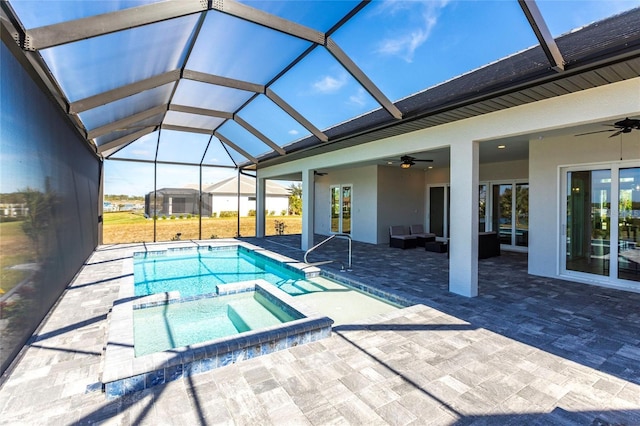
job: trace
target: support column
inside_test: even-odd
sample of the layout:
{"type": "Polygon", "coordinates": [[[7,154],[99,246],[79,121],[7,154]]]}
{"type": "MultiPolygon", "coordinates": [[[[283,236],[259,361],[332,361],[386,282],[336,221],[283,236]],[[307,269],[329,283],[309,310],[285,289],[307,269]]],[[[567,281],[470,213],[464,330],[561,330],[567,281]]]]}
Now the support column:
{"type": "Polygon", "coordinates": [[[261,238],[265,238],[265,218],[266,196],[266,179],[258,177],[256,179],[256,237],[261,238]]]}
{"type": "Polygon", "coordinates": [[[315,197],[314,193],[315,189],[315,179],[314,170],[302,170],[302,225],[301,248],[303,250],[307,250],[314,246],[314,225],[315,197]]]}
{"type": "Polygon", "coordinates": [[[469,297],[474,297],[478,295],[478,226],[479,192],[479,143],[471,141],[460,141],[451,145],[450,154],[450,181],[451,185],[450,214],[450,233],[449,288],[451,292],[469,297]]]}
{"type": "MultiPolygon", "coordinates": [[[[104,161],[101,159],[99,167],[99,175],[98,202],[98,221],[97,245],[103,245],[103,229],[104,207],[104,161]]],[[[24,207],[22,211],[24,213],[24,207]]]]}

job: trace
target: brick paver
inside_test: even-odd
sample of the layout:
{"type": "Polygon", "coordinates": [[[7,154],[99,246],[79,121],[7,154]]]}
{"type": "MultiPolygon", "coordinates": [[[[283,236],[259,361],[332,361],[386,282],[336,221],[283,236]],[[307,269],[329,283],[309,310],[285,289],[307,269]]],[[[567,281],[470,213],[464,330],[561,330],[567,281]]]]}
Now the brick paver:
{"type": "MultiPolygon", "coordinates": [[[[0,423],[5,424],[235,424],[319,425],[330,424],[403,425],[446,424],[566,424],[587,425],[640,424],[640,294],[526,275],[526,255],[509,253],[479,262],[479,297],[468,299],[447,292],[448,263],[445,254],[354,243],[353,272],[339,273],[339,265],[329,264],[323,268],[382,289],[391,289],[419,299],[420,304],[368,321],[335,327],[333,337],[175,381],[114,400],[107,400],[100,390],[101,360],[110,310],[132,252],[144,249],[142,245],[102,246],[96,250],[32,341],[0,390],[0,423]]],[[[245,240],[299,260],[303,255],[296,235],[245,240]]],[[[313,255],[315,260],[346,256],[344,241],[333,241],[313,255]]]]}

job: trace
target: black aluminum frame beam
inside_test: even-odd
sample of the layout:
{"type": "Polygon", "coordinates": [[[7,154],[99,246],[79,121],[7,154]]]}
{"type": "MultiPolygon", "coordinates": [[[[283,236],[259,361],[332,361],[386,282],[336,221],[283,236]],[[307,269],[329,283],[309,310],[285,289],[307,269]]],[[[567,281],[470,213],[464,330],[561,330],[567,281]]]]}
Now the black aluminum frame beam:
{"type": "Polygon", "coordinates": [[[182,132],[202,134],[211,135],[214,130],[192,127],[175,125],[167,124],[162,124],[161,128],[165,130],[181,131],[182,132]]]}
{"type": "MultiPolygon", "coordinates": [[[[164,113],[167,111],[167,105],[159,105],[152,108],[129,116],[123,119],[115,121],[92,130],[88,132],[87,136],[89,139],[93,139],[111,132],[121,130],[133,125],[142,121],[164,113]]],[[[148,128],[148,124],[141,127],[148,128]]],[[[160,126],[159,122],[156,126],[160,126]]]]}
{"type": "Polygon", "coordinates": [[[144,160],[138,159],[116,158],[109,158],[109,160],[114,161],[130,162],[152,164],[176,165],[187,166],[203,167],[212,168],[237,169],[237,166],[221,165],[215,165],[195,163],[179,162],[175,162],[159,160],[144,160]]]}
{"type": "MultiPolygon", "coordinates": [[[[355,63],[325,33],[251,7],[233,0],[181,0],[150,4],[118,11],[36,28],[26,31],[22,28],[21,37],[15,37],[24,50],[38,50],[73,42],[166,20],[203,12],[212,9],[313,43],[312,48],[322,44],[333,56],[361,85],[384,108],[395,118],[402,119],[402,114],[355,63]]],[[[76,118],[76,125],[81,127],[82,123],[74,116],[79,113],[165,84],[175,83],[181,78],[189,79],[265,95],[295,120],[323,142],[328,142],[328,137],[268,87],[273,81],[266,86],[189,70],[175,70],[152,78],[71,103],[65,102],[67,112],[76,118]]],[[[236,111],[233,115],[233,119],[281,155],[285,154],[284,150],[246,122],[238,117],[236,111]]],[[[202,133],[203,129],[175,126],[162,126],[162,127],[202,133]]],[[[193,109],[187,112],[211,115],[211,111],[193,109]]],[[[356,13],[352,13],[341,21],[341,26],[356,13]]],[[[355,10],[360,10],[369,1],[363,1],[355,10]]],[[[110,125],[100,127],[100,132],[106,131],[110,125]]],[[[40,69],[47,70],[45,64],[40,64],[40,69]]],[[[61,89],[52,92],[63,94],[61,89]]],[[[171,110],[179,111],[182,106],[171,110]]],[[[96,129],[90,134],[96,136],[96,129]]]]}
{"type": "Polygon", "coordinates": [[[212,9],[216,10],[262,26],[317,44],[324,45],[327,36],[324,33],[302,25],[251,7],[233,0],[213,1],[212,9]]]}
{"type": "Polygon", "coordinates": [[[180,70],[174,70],[134,83],[73,102],[69,106],[69,113],[79,113],[122,99],[163,85],[177,82],[180,77],[180,70]]]}
{"type": "Polygon", "coordinates": [[[565,62],[555,40],[551,34],[541,13],[535,1],[536,0],[517,0],[523,11],[543,50],[550,64],[551,68],[558,72],[564,71],[565,62]]]}
{"type": "Polygon", "coordinates": [[[182,74],[182,77],[186,79],[202,82],[225,87],[257,93],[264,93],[265,87],[262,85],[244,81],[196,71],[185,69],[182,74]]]}
{"type": "Polygon", "coordinates": [[[149,126],[134,133],[122,137],[106,143],[101,145],[97,147],[97,151],[99,154],[103,154],[107,151],[111,150],[118,149],[132,142],[141,137],[151,133],[156,130],[159,126],[149,126]]]}
{"type": "Polygon", "coordinates": [[[266,90],[265,95],[279,107],[295,120],[319,139],[323,142],[328,142],[328,136],[320,130],[289,104],[277,95],[274,91],[267,87],[266,90]]]}
{"type": "Polygon", "coordinates": [[[36,28],[27,31],[27,36],[23,48],[27,50],[39,50],[128,29],[205,11],[208,9],[207,3],[199,0],[179,0],[162,2],[130,8],[118,11],[74,20],[36,28]]]}
{"type": "Polygon", "coordinates": [[[395,118],[399,120],[402,119],[402,113],[383,93],[369,78],[334,41],[334,40],[329,37],[327,39],[326,48],[334,57],[359,83],[385,110],[395,118]]]}
{"type": "Polygon", "coordinates": [[[283,149],[269,138],[254,127],[243,119],[237,115],[234,115],[234,121],[236,122],[246,130],[256,137],[275,151],[281,155],[285,155],[286,153],[284,149],[283,149]]]}
{"type": "Polygon", "coordinates": [[[220,141],[229,146],[236,151],[248,159],[253,163],[257,163],[258,161],[256,158],[235,144],[223,135],[216,131],[215,133],[214,131],[214,136],[218,138],[220,141]]]}
{"type": "Polygon", "coordinates": [[[213,110],[183,105],[175,104],[170,104],[169,107],[169,111],[173,111],[206,116],[228,119],[233,119],[233,113],[223,111],[213,110]]]}

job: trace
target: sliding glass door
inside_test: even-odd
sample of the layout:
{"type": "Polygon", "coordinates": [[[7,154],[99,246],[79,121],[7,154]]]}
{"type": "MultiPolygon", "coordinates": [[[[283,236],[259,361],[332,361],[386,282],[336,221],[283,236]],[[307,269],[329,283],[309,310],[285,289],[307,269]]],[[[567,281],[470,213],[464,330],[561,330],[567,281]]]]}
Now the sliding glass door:
{"type": "Polygon", "coordinates": [[[617,276],[621,279],[640,282],[640,167],[624,168],[619,169],[618,200],[618,237],[619,243],[617,276]]]}
{"type": "Polygon", "coordinates": [[[564,196],[566,200],[565,211],[564,256],[565,270],[569,273],[597,275],[613,282],[620,280],[640,281],[640,167],[619,167],[565,170],[565,183],[564,196]]]}
{"type": "Polygon", "coordinates": [[[611,236],[610,232],[611,186],[611,170],[591,170],[589,171],[575,171],[567,173],[566,238],[566,269],[568,270],[600,275],[608,275],[611,236]]]}
{"type": "Polygon", "coordinates": [[[338,185],[330,187],[331,201],[331,233],[343,233],[350,234],[351,232],[352,191],[352,185],[338,185]]]}
{"type": "Polygon", "coordinates": [[[528,227],[529,209],[528,205],[529,195],[529,187],[528,183],[520,183],[510,182],[512,183],[492,184],[492,230],[498,232],[501,245],[505,246],[528,247],[528,241],[529,231],[528,227]]]}
{"type": "MultiPolygon", "coordinates": [[[[434,233],[440,237],[448,237],[450,229],[449,225],[450,195],[450,186],[430,186],[428,192],[429,206],[428,204],[429,220],[429,227],[428,231],[434,233]]],[[[478,210],[479,228],[479,232],[484,232],[488,230],[490,213],[491,212],[488,195],[488,184],[483,183],[479,185],[479,205],[478,210]]],[[[528,208],[527,210],[527,218],[528,216],[528,208]]]]}

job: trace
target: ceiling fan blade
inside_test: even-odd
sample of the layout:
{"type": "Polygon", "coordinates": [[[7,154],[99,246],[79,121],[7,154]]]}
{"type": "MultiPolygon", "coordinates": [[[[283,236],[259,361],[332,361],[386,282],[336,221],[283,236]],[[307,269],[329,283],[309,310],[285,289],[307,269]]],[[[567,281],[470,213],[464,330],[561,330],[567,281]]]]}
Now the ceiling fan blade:
{"type": "Polygon", "coordinates": [[[412,161],[421,162],[432,162],[435,160],[429,159],[415,159],[412,161]]]}
{"type": "Polygon", "coordinates": [[[610,130],[606,130],[596,131],[584,133],[573,135],[576,136],[582,136],[592,134],[594,134],[606,132],[611,132],[616,131],[612,129],[610,130]]]}
{"type": "Polygon", "coordinates": [[[617,136],[622,133],[623,133],[623,130],[620,130],[616,132],[609,136],[609,138],[611,138],[617,136]]]}

